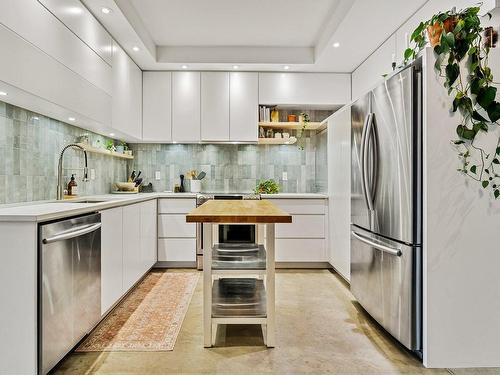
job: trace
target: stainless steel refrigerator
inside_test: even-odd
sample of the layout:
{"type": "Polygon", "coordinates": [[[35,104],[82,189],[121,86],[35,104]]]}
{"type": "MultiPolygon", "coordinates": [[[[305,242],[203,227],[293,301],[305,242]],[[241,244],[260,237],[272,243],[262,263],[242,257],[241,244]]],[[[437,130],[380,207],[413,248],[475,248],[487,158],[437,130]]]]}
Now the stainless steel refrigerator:
{"type": "Polygon", "coordinates": [[[354,103],[351,110],[351,164],[351,291],[363,308],[394,337],[410,350],[421,351],[422,323],[422,247],[422,204],[421,200],[422,184],[422,78],[420,60],[414,64],[394,74],[382,84],[354,103]]]}

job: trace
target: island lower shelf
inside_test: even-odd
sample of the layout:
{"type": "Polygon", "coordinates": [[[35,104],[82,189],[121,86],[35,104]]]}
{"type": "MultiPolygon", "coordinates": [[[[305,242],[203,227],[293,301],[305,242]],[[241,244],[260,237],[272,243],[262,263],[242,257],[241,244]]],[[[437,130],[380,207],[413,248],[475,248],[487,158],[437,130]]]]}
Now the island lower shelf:
{"type": "Polygon", "coordinates": [[[263,280],[252,278],[222,278],[214,281],[212,292],[212,318],[266,318],[266,294],[263,280]]]}

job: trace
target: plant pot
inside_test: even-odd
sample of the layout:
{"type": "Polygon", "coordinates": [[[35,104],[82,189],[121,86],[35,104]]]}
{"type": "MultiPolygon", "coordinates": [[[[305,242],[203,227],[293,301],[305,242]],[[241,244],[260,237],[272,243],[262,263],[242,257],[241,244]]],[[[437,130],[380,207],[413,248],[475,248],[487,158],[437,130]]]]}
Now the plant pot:
{"type": "Polygon", "coordinates": [[[119,145],[117,146],[116,147],[116,152],[122,154],[123,154],[124,150],[124,146],[119,145]]]}
{"type": "Polygon", "coordinates": [[[427,32],[430,44],[433,48],[438,45],[440,45],[440,41],[443,30],[447,33],[453,31],[458,21],[456,17],[448,17],[443,23],[443,27],[439,22],[435,22],[434,24],[427,27],[427,32]]]}
{"type": "Polygon", "coordinates": [[[190,188],[191,192],[196,193],[202,192],[201,191],[201,180],[194,180],[192,179],[190,183],[190,188]]]}

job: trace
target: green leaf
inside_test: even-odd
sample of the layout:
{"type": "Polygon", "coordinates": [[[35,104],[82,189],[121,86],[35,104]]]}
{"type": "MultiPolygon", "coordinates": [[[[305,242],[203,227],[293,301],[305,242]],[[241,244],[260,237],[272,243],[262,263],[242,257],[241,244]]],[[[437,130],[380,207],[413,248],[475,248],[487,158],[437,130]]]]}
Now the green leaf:
{"type": "Polygon", "coordinates": [[[458,145],[466,143],[462,140],[457,140],[453,142],[455,143],[453,144],[458,145]]]}
{"type": "Polygon", "coordinates": [[[441,37],[441,40],[445,40],[447,45],[452,48],[454,47],[455,43],[455,37],[453,33],[451,32],[446,33],[445,35],[444,31],[441,37]]]}
{"type": "Polygon", "coordinates": [[[455,64],[448,64],[445,69],[446,73],[447,81],[448,86],[450,87],[454,84],[458,77],[460,73],[460,69],[458,65],[459,64],[453,63],[455,64]]]}
{"type": "Polygon", "coordinates": [[[488,131],[488,127],[486,123],[484,122],[479,122],[474,124],[473,125],[473,129],[476,133],[480,131],[481,130],[486,132],[488,131]]]}
{"type": "Polygon", "coordinates": [[[462,125],[459,125],[456,130],[458,135],[459,136],[464,139],[469,140],[473,140],[476,134],[477,133],[473,130],[469,129],[466,127],[462,125]]]}
{"type": "Polygon", "coordinates": [[[476,174],[477,166],[475,165],[473,165],[470,169],[471,172],[475,174],[476,174]]]}
{"type": "Polygon", "coordinates": [[[479,105],[485,109],[487,109],[494,100],[495,99],[497,90],[496,87],[490,86],[491,87],[484,88],[480,90],[478,94],[476,99],[479,105]]]}
{"type": "Polygon", "coordinates": [[[483,181],[482,183],[482,187],[485,188],[489,185],[489,181],[483,181]]]}
{"type": "Polygon", "coordinates": [[[500,160],[499,160],[495,158],[493,161],[494,164],[500,164],[500,160]]]}
{"type": "Polygon", "coordinates": [[[489,120],[487,120],[482,116],[475,110],[474,110],[472,114],[472,118],[477,121],[487,122],[489,120]]]}
{"type": "Polygon", "coordinates": [[[500,155],[500,148],[499,146],[496,150],[496,154],[500,155]]]}
{"type": "Polygon", "coordinates": [[[491,104],[490,105],[487,109],[487,112],[491,122],[495,122],[499,120],[500,118],[500,103],[496,102],[491,104]]]}
{"type": "Polygon", "coordinates": [[[409,48],[407,48],[404,53],[404,58],[405,60],[409,60],[413,55],[413,49],[409,48]]]}
{"type": "Polygon", "coordinates": [[[454,30],[455,33],[459,33],[463,28],[465,25],[465,21],[462,19],[460,19],[457,23],[454,30]]]}
{"type": "Polygon", "coordinates": [[[413,32],[411,36],[411,40],[415,40],[423,31],[425,27],[424,23],[422,21],[418,26],[413,32]]]}
{"type": "Polygon", "coordinates": [[[496,200],[500,195],[500,190],[495,190],[494,193],[494,194],[496,200]]]}

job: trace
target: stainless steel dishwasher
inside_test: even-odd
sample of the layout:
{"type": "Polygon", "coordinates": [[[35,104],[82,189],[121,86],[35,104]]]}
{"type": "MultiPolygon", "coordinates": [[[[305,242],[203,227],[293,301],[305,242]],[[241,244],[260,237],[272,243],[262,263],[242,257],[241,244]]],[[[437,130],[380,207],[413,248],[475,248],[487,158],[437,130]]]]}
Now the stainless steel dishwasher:
{"type": "Polygon", "coordinates": [[[101,269],[101,217],[98,213],[40,225],[39,230],[39,309],[38,360],[39,374],[46,374],[100,321],[101,269]]]}

